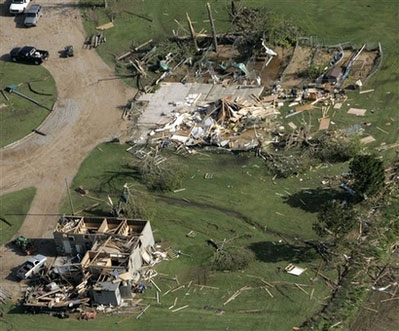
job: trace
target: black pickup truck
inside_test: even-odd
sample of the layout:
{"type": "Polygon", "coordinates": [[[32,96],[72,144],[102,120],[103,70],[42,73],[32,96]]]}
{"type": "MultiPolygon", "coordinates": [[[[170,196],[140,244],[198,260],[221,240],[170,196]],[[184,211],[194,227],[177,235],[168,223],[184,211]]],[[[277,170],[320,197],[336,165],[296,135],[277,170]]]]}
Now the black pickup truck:
{"type": "Polygon", "coordinates": [[[21,62],[35,64],[39,65],[48,59],[49,55],[48,51],[43,50],[39,50],[34,47],[30,46],[24,46],[26,47],[18,48],[14,48],[10,53],[11,60],[14,62],[21,62]]]}

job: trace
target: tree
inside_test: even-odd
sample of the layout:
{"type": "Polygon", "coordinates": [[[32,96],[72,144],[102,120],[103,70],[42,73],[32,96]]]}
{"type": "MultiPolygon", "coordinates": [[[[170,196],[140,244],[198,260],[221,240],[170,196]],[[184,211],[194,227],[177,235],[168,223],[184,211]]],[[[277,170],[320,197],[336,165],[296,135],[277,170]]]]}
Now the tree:
{"type": "Polygon", "coordinates": [[[313,228],[318,235],[322,237],[332,236],[336,242],[341,239],[348,233],[352,230],[357,220],[357,212],[351,206],[334,200],[327,203],[321,210],[318,215],[318,222],[313,224],[313,228]]]}
{"type": "Polygon", "coordinates": [[[141,178],[142,182],[146,185],[149,190],[162,192],[171,191],[181,188],[183,175],[183,171],[182,166],[178,166],[177,162],[173,162],[160,154],[157,149],[154,149],[149,152],[144,154],[139,160],[136,160],[129,165],[137,171],[141,178]]]}
{"type": "Polygon", "coordinates": [[[359,196],[364,195],[370,196],[378,193],[384,186],[385,177],[385,173],[382,160],[377,159],[376,155],[359,155],[354,158],[350,164],[350,171],[354,178],[354,183],[353,187],[359,196]]]}
{"type": "Polygon", "coordinates": [[[250,262],[254,259],[254,255],[252,251],[242,247],[229,246],[229,247],[222,248],[215,251],[212,262],[212,269],[219,271],[231,271],[240,270],[246,268],[250,262]]]}

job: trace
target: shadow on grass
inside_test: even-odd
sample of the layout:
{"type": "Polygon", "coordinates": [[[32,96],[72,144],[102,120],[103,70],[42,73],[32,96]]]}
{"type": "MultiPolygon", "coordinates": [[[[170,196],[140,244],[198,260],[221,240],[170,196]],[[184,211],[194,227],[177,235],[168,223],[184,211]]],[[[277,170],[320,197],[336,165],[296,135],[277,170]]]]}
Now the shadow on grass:
{"type": "Polygon", "coordinates": [[[107,171],[102,175],[100,187],[102,192],[115,193],[121,193],[123,185],[130,180],[136,181],[140,180],[140,176],[138,172],[134,169],[128,165],[124,165],[121,171],[107,171]]]}
{"type": "Polygon", "coordinates": [[[328,201],[337,200],[341,201],[348,200],[352,197],[343,191],[339,191],[332,189],[317,188],[313,189],[303,190],[283,198],[285,203],[289,204],[291,207],[304,209],[303,210],[311,213],[315,213],[320,211],[328,201]]]}
{"type": "Polygon", "coordinates": [[[257,259],[263,262],[274,263],[282,261],[286,261],[292,263],[309,262],[313,260],[318,257],[317,252],[313,248],[309,247],[302,247],[294,246],[283,243],[275,243],[268,241],[264,241],[260,242],[256,242],[249,245],[248,248],[254,252],[257,259]]]}

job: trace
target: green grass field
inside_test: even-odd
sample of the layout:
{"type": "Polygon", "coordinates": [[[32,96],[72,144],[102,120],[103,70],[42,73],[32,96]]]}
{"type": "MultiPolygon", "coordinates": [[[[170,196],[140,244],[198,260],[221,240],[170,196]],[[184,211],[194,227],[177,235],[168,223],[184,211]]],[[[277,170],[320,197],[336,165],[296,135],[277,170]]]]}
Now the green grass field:
{"type": "MultiPolygon", "coordinates": [[[[220,288],[217,290],[192,286],[161,297],[160,305],[150,298],[155,297],[155,289],[150,289],[143,294],[144,302],[153,305],[141,320],[131,319],[118,325],[121,330],[136,329],[186,330],[197,326],[204,330],[227,329],[231,330],[252,329],[286,330],[299,325],[319,309],[329,293],[329,289],[321,279],[314,282],[310,280],[320,261],[316,254],[295,241],[292,237],[316,238],[310,226],[317,216],[314,207],[306,210],[287,203],[283,195],[296,192],[300,189],[319,187],[321,171],[332,175],[347,168],[344,164],[336,168],[320,169],[302,177],[279,181],[274,185],[261,162],[250,155],[214,154],[200,154],[186,158],[167,153],[169,157],[185,169],[183,184],[185,191],[161,195],[148,192],[147,206],[152,212],[151,222],[156,240],[186,254],[177,259],[159,264],[155,270],[171,277],[177,276],[181,283],[203,284],[220,288]],[[206,242],[208,238],[220,243],[232,239],[231,245],[250,249],[256,257],[245,270],[226,273],[212,271],[210,267],[213,250],[206,242]],[[309,269],[298,278],[281,271],[290,262],[292,262],[309,269]],[[255,288],[245,292],[224,307],[223,303],[243,285],[255,288]],[[178,306],[189,305],[188,309],[173,314],[169,309],[177,296],[178,306]],[[260,288],[263,284],[259,277],[277,286],[271,289],[272,299],[265,290],[260,288]],[[301,283],[309,294],[314,288],[314,298],[309,301],[309,296],[294,286],[294,282],[301,283]],[[192,230],[198,233],[195,238],[189,238],[185,235],[192,230]],[[204,179],[204,173],[213,173],[213,179],[204,179]],[[255,313],[246,313],[245,310],[255,310],[255,313]],[[293,246],[285,244],[286,238],[293,246]]],[[[126,147],[112,144],[103,144],[96,148],[83,163],[71,185],[72,200],[75,210],[82,209],[96,202],[73,191],[80,185],[89,190],[89,196],[106,200],[108,193],[115,203],[123,184],[127,182],[145,191],[133,172],[127,166],[134,157],[125,151],[126,147]]],[[[92,329],[101,330],[112,327],[126,315],[102,317],[89,323],[92,329]]],[[[47,316],[28,316],[30,323],[40,321],[42,330],[50,330],[55,320],[47,316]]],[[[60,330],[79,330],[85,328],[81,321],[57,321],[60,330]]],[[[25,328],[27,321],[16,314],[8,314],[6,320],[17,329],[25,328]]],[[[156,278],[156,282],[163,292],[177,284],[169,280],[156,278]]],[[[105,203],[87,215],[105,214],[111,210],[105,203]]],[[[70,213],[69,203],[66,199],[61,212],[70,213]]]]}
{"type": "Polygon", "coordinates": [[[25,215],[28,211],[31,203],[34,197],[36,190],[35,188],[27,188],[20,191],[15,192],[0,196],[0,216],[3,220],[0,221],[0,245],[8,242],[18,230],[22,224],[25,218],[25,215]]]}
{"type": "MultiPolygon", "coordinates": [[[[55,83],[51,75],[44,67],[40,66],[26,65],[0,61],[0,90],[9,85],[16,85],[23,84],[16,89],[22,93],[51,109],[57,97],[57,93],[55,83]],[[27,82],[31,82],[32,88],[41,93],[53,94],[50,96],[39,95],[30,91],[27,82]]],[[[0,94],[0,105],[4,105],[0,110],[0,147],[7,145],[27,135],[34,129],[38,127],[48,115],[49,111],[34,104],[16,95],[5,92],[9,99],[8,101],[0,94]]]]}

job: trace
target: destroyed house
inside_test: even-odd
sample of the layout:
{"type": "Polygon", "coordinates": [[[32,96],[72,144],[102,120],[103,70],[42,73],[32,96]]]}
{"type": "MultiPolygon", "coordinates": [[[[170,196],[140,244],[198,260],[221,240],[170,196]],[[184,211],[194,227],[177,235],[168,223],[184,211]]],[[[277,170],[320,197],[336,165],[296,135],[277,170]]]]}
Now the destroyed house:
{"type": "Polygon", "coordinates": [[[130,244],[134,243],[138,246],[148,247],[154,245],[154,239],[149,221],[118,218],[90,217],[76,216],[64,216],[60,218],[54,232],[54,239],[56,244],[57,250],[60,255],[73,255],[78,254],[82,255],[91,250],[96,242],[100,242],[110,238],[121,241],[128,239],[130,240],[130,244]]]}

